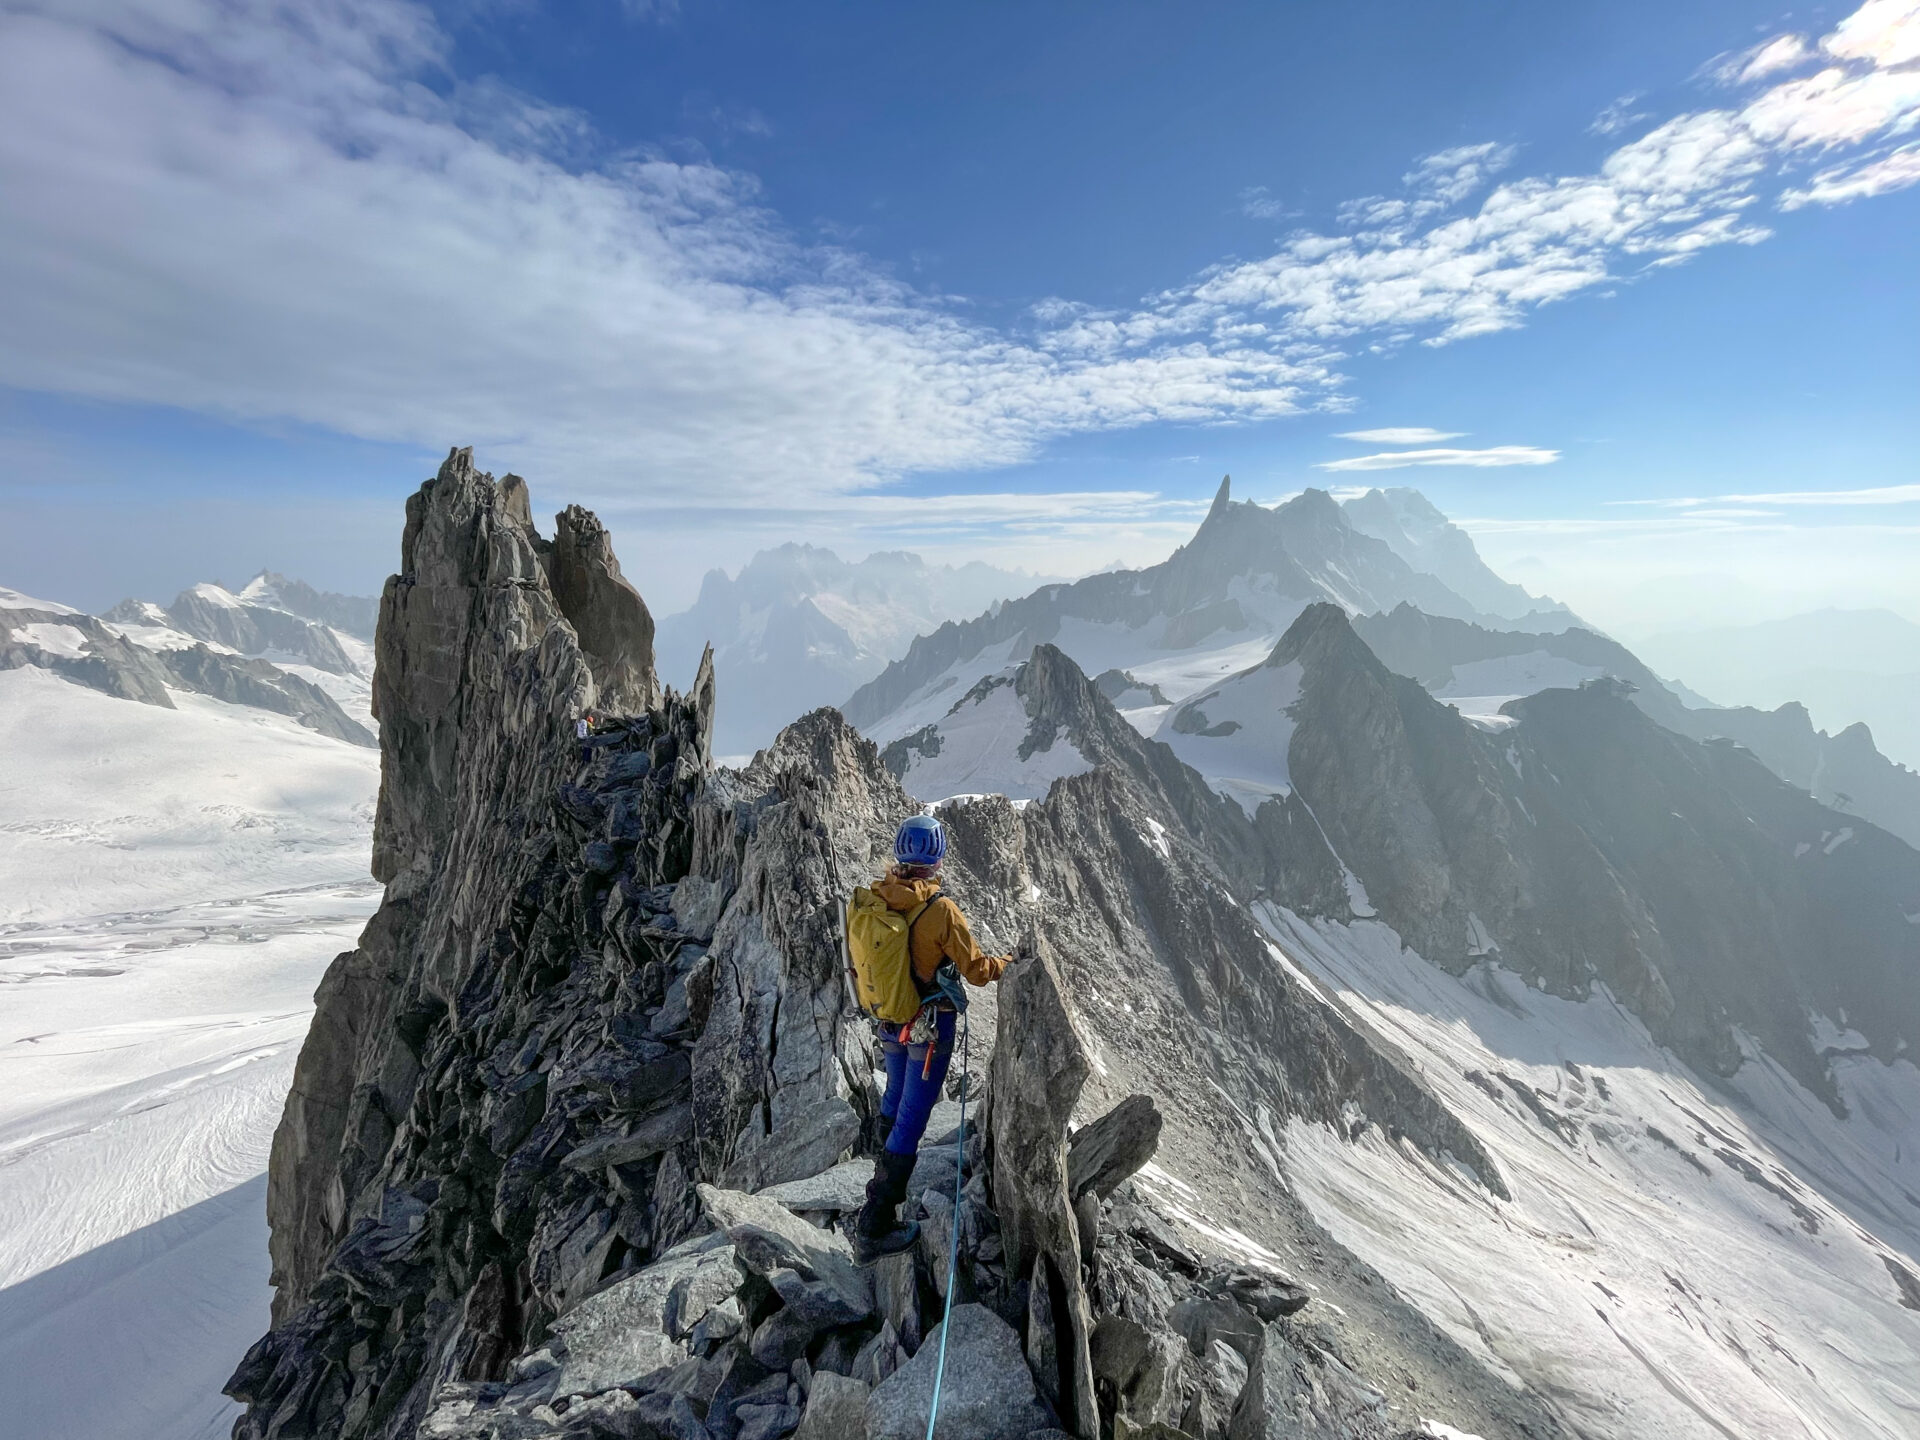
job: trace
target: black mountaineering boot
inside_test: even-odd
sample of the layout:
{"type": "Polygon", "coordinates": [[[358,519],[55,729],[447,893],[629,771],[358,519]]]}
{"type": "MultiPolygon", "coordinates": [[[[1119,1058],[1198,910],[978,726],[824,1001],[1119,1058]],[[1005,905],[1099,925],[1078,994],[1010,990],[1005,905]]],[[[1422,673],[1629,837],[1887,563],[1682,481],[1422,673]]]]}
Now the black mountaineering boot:
{"type": "Polygon", "coordinates": [[[906,1194],[917,1157],[882,1150],[876,1161],[875,1172],[868,1185],[866,1203],[858,1214],[849,1239],[856,1265],[867,1266],[886,1256],[903,1252],[916,1242],[921,1229],[916,1221],[899,1221],[897,1211],[906,1194]]]}

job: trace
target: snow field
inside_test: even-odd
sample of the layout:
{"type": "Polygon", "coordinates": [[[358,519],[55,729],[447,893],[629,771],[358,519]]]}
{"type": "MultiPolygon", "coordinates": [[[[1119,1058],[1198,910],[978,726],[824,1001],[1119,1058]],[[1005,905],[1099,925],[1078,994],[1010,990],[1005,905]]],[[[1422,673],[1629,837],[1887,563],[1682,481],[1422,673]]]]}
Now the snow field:
{"type": "Polygon", "coordinates": [[[1181,732],[1175,728],[1183,707],[1177,704],[1164,717],[1155,738],[1169,745],[1180,759],[1201,774],[1217,792],[1235,801],[1250,816],[1267,799],[1291,791],[1288,753],[1294,724],[1286,711],[1300,699],[1303,668],[1294,662],[1279,666],[1261,665],[1238,675],[1189,702],[1203,711],[1208,728],[1234,726],[1224,736],[1181,732]]]}
{"type": "Polygon", "coordinates": [[[1030,718],[1010,679],[977,699],[965,702],[937,725],[942,744],[938,755],[915,754],[901,782],[911,795],[926,798],[950,797],[963,793],[990,791],[1018,799],[1042,798],[1056,779],[1090,770],[1090,762],[1062,735],[1050,748],[1019,760],[1018,749],[1030,726],[1030,718]]]}
{"type": "Polygon", "coordinates": [[[378,753],[327,739],[285,717],[174,691],[175,711],[113,698],[31,666],[0,674],[0,835],[0,942],[12,927],[217,897],[236,897],[324,882],[363,878],[379,767],[378,753]]]}
{"type": "Polygon", "coordinates": [[[1382,924],[1313,922],[1264,906],[1262,918],[1282,953],[1398,1048],[1490,1153],[1514,1199],[1503,1202],[1468,1178],[1371,1129],[1350,1143],[1327,1128],[1295,1121],[1286,1132],[1288,1172],[1317,1219],[1494,1370],[1549,1397],[1578,1434],[1635,1440],[1663,1437],[1912,1437],[1920,1415],[1920,1316],[1901,1306],[1885,1257],[1913,1266],[1920,1246],[1920,1217],[1880,1216],[1856,1196],[1900,1194],[1884,1160],[1920,1147],[1920,1090],[1911,1066],[1877,1067],[1846,1082],[1863,1102],[1844,1126],[1774,1066],[1750,1063],[1735,1078],[1757,1101],[1750,1110],[1709,1089],[1602,991],[1583,1004],[1546,996],[1490,964],[1457,981],[1409,950],[1382,924]]]}
{"type": "Polygon", "coordinates": [[[0,679],[0,1005],[0,1371],[7,1399],[5,1431],[50,1440],[176,1440],[226,1434],[236,1410],[218,1390],[269,1318],[263,1170],[321,975],[336,953],[351,948],[380,893],[366,872],[379,755],[319,736],[287,718],[178,692],[175,712],[113,698],[29,666],[0,679]]]}
{"type": "Polygon", "coordinates": [[[7,1375],[10,1414],[41,1440],[168,1440],[225,1432],[235,1412],[218,1388],[267,1322],[269,1264],[265,1246],[264,1169],[319,979],[334,955],[350,947],[378,899],[378,887],[363,881],[137,916],[105,916],[43,930],[14,926],[0,969],[0,1322],[0,1375],[7,1375]],[[106,1344],[115,1362],[104,1370],[90,1358],[106,1344]]]}

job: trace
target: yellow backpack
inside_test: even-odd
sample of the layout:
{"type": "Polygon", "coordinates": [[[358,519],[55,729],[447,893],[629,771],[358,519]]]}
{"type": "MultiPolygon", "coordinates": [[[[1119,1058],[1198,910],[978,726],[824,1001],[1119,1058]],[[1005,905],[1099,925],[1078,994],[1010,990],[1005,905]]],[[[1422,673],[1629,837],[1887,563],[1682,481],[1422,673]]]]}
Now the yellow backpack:
{"type": "Polygon", "coordinates": [[[847,919],[847,944],[858,1002],[865,1011],[882,1022],[902,1025],[912,1020],[924,1002],[914,979],[910,950],[912,926],[942,893],[938,891],[908,913],[893,910],[869,887],[857,887],[849,904],[847,919]]]}

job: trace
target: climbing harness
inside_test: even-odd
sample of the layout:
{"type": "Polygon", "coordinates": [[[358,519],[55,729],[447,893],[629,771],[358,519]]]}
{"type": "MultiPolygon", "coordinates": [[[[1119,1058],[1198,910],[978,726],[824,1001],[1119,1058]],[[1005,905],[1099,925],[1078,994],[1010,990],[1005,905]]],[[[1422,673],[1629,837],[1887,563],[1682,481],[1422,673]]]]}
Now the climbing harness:
{"type": "Polygon", "coordinates": [[[956,1173],[953,1212],[951,1218],[950,1250],[945,1309],[941,1333],[941,1343],[925,1440],[933,1440],[941,1399],[946,1354],[957,1279],[957,1261],[961,1219],[962,1186],[966,1135],[966,1110],[970,1087],[970,1033],[964,1008],[961,1013],[962,1075],[960,1098],[960,1120],[956,1144],[956,1173]]]}

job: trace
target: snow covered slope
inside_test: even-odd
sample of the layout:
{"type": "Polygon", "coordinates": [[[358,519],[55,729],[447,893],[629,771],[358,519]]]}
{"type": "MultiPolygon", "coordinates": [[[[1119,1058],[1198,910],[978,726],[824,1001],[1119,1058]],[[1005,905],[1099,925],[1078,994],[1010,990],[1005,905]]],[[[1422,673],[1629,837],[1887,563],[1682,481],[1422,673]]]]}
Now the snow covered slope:
{"type": "Polygon", "coordinates": [[[263,1177],[271,1138],[311,1014],[313,990],[332,955],[350,946],[378,896],[362,875],[246,899],[138,910],[0,927],[0,1276],[0,1375],[6,1375],[7,1432],[53,1440],[173,1440],[226,1433],[234,1409],[218,1392],[235,1360],[266,1320],[269,1298],[263,1177]],[[103,1352],[115,1363],[96,1367],[86,1357],[103,1352]]]}
{"type": "Polygon", "coordinates": [[[163,1440],[225,1433],[233,1415],[218,1386],[265,1319],[268,1295],[262,1188],[267,1152],[322,970],[353,938],[378,897],[366,871],[378,754],[313,732],[289,717],[175,690],[171,708],[131,703],[29,665],[0,673],[0,1370],[6,1377],[7,1431],[59,1440],[163,1440]],[[112,1366],[83,1364],[90,1353],[111,1353],[112,1366]]]}
{"type": "Polygon", "coordinates": [[[1250,816],[1266,799],[1291,793],[1287,753],[1294,729],[1289,711],[1300,697],[1303,672],[1299,662],[1276,663],[1270,659],[1170,710],[1155,735],[1183,761],[1205,776],[1215,789],[1237,801],[1250,816]]]}
{"type": "Polygon", "coordinates": [[[910,794],[937,799],[972,793],[999,793],[1014,799],[1032,799],[1044,795],[1055,779],[1086,772],[1092,764],[1067,738],[1040,750],[1028,743],[1033,720],[1017,689],[1014,673],[1003,673],[982,679],[938,722],[888,748],[888,758],[897,762],[897,774],[910,794]]]}
{"type": "Polygon", "coordinates": [[[1513,1197],[1503,1201],[1372,1128],[1354,1137],[1296,1120],[1285,1133],[1286,1171],[1329,1233],[1377,1268],[1463,1346],[1510,1380],[1547,1395],[1576,1434],[1622,1440],[1662,1437],[1818,1437],[1822,1440],[1905,1440],[1920,1423],[1920,1113],[1920,1070],[1860,1057],[1840,1073],[1848,1114],[1840,1119],[1750,1043],[1728,1091],[1709,1086],[1662,1047],[1602,988],[1584,1003],[1552,997],[1488,962],[1456,979],[1422,958],[1382,923],[1314,921],[1266,905],[1260,909],[1282,959],[1394,1044],[1493,1156],[1513,1197]]]}
{"type": "Polygon", "coordinates": [[[127,703],[32,667],[0,673],[0,750],[9,760],[0,774],[0,925],[37,924],[198,900],[239,898],[318,883],[356,881],[364,875],[378,768],[378,753],[315,734],[288,717],[176,691],[174,710],[127,703]]]}

